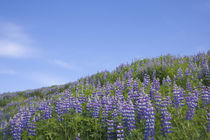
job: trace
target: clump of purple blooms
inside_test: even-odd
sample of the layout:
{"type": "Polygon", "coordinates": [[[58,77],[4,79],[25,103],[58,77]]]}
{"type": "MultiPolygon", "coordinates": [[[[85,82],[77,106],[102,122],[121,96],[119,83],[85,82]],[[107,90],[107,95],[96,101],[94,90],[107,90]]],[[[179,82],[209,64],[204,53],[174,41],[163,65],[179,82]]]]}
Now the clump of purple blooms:
{"type": "MultiPolygon", "coordinates": [[[[7,122],[1,123],[1,130],[3,130],[3,135],[6,135],[6,128],[8,128],[14,140],[21,140],[21,136],[22,132],[26,131],[30,137],[36,136],[38,132],[37,130],[36,132],[38,121],[51,119],[52,117],[56,117],[58,122],[61,123],[65,120],[64,115],[75,114],[80,117],[84,117],[93,118],[100,121],[100,125],[106,132],[108,140],[116,139],[119,140],[123,140],[130,136],[139,127],[139,123],[142,123],[140,127],[143,127],[145,140],[152,140],[156,139],[155,132],[156,127],[155,123],[161,123],[161,127],[162,135],[166,137],[171,135],[168,134],[174,132],[171,130],[177,128],[172,126],[173,118],[171,111],[172,108],[179,113],[184,110],[186,116],[184,121],[188,122],[193,119],[197,108],[201,107],[206,110],[209,106],[210,100],[210,87],[201,83],[202,81],[203,75],[208,77],[209,72],[208,59],[202,53],[189,58],[188,68],[182,67],[176,67],[176,64],[181,65],[188,61],[181,58],[173,57],[169,55],[160,59],[147,60],[129,65],[120,65],[115,71],[111,72],[105,71],[95,75],[83,78],[75,82],[63,86],[56,86],[54,87],[28,91],[23,94],[23,97],[30,97],[25,101],[26,107],[23,106],[20,101],[8,103],[5,108],[9,108],[11,106],[18,106],[17,113],[7,122]],[[40,92],[44,97],[31,97],[35,92],[40,92]],[[186,82],[182,85],[178,84],[182,80],[186,82]],[[167,68],[174,68],[176,71],[171,71],[167,68]],[[166,71],[167,75],[162,75],[162,71],[166,71]],[[201,80],[197,85],[195,84],[196,80],[201,80]],[[161,71],[157,71],[159,68],[161,71]],[[183,109],[187,108],[187,111],[183,109]]],[[[208,111],[207,116],[207,132],[210,132],[210,114],[208,111]]],[[[1,110],[0,112],[0,117],[3,117],[1,110]]],[[[10,117],[10,114],[6,118],[10,117]]],[[[76,138],[80,139],[80,136],[76,138]]]]}
{"type": "Polygon", "coordinates": [[[161,129],[163,133],[164,137],[165,136],[169,133],[172,133],[171,128],[172,128],[171,119],[172,121],[171,115],[168,111],[167,109],[168,103],[167,99],[165,97],[161,103],[161,123],[162,121],[161,125],[162,129],[161,129]]]}

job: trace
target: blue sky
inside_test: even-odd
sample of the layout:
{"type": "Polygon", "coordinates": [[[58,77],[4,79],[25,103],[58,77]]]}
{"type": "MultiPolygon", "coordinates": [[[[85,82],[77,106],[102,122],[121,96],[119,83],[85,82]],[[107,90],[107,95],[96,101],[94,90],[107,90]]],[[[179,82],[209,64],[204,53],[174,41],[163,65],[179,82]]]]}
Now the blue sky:
{"type": "Polygon", "coordinates": [[[199,51],[207,51],[210,47],[210,0],[204,0],[200,1],[196,0],[134,0],[83,0],[66,0],[61,1],[55,0],[38,0],[30,1],[26,0],[12,1],[6,0],[0,2],[0,93],[11,91],[18,91],[65,83],[74,81],[83,76],[90,75],[103,70],[112,70],[117,66],[122,63],[130,62],[136,58],[154,57],[170,53],[176,55],[187,55],[194,54],[199,51]]]}

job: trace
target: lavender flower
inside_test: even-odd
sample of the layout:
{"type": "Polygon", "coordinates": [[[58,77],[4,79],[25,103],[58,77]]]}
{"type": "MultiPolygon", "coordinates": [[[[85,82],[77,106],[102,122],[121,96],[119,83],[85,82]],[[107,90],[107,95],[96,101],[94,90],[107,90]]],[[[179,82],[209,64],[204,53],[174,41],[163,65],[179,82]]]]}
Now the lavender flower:
{"type": "Polygon", "coordinates": [[[28,129],[29,135],[34,136],[36,135],[36,129],[35,131],[36,127],[36,123],[35,125],[36,120],[35,117],[33,117],[32,122],[31,124],[31,121],[28,125],[28,129]]]}
{"type": "Polygon", "coordinates": [[[124,140],[124,136],[125,138],[124,133],[124,128],[121,124],[120,122],[119,125],[117,127],[117,140],[124,140]]]}
{"type": "Polygon", "coordinates": [[[191,91],[192,89],[191,84],[189,78],[187,81],[186,87],[187,91],[191,91]]]}
{"type": "Polygon", "coordinates": [[[152,85],[150,88],[150,96],[151,100],[154,100],[155,98],[155,93],[156,91],[154,87],[152,85]]]}
{"type": "Polygon", "coordinates": [[[108,140],[112,140],[113,139],[114,129],[114,121],[112,120],[107,120],[107,138],[108,140]]]}
{"type": "Polygon", "coordinates": [[[187,67],[185,70],[185,77],[189,77],[190,73],[190,71],[187,67]]]}
{"type": "Polygon", "coordinates": [[[201,98],[203,102],[203,105],[206,106],[209,102],[210,104],[210,92],[209,88],[206,87],[202,89],[201,94],[201,98]]]}
{"type": "Polygon", "coordinates": [[[145,93],[141,93],[139,96],[137,103],[137,108],[138,106],[137,112],[138,110],[138,117],[139,121],[144,119],[145,118],[146,110],[147,106],[148,98],[145,93]]]}
{"type": "Polygon", "coordinates": [[[177,71],[177,78],[183,78],[183,72],[181,68],[180,67],[177,71]]]}
{"type": "Polygon", "coordinates": [[[130,101],[129,102],[127,105],[128,106],[127,109],[127,117],[126,115],[127,119],[128,129],[128,135],[130,131],[136,128],[135,121],[135,112],[133,103],[130,101]]]}
{"type": "Polygon", "coordinates": [[[161,103],[161,123],[162,121],[161,125],[162,129],[161,129],[163,133],[164,137],[165,136],[169,133],[173,133],[172,132],[170,129],[172,128],[171,123],[172,122],[170,122],[172,118],[171,119],[171,114],[169,113],[167,109],[168,104],[168,100],[167,102],[166,97],[161,103]]]}
{"type": "Polygon", "coordinates": [[[7,125],[8,125],[7,121],[3,121],[5,122],[2,122],[1,127],[3,134],[3,140],[6,140],[5,136],[6,136],[8,132],[7,129],[7,125]]]}
{"type": "Polygon", "coordinates": [[[197,99],[191,92],[190,94],[189,92],[188,97],[186,97],[186,102],[188,106],[188,109],[186,114],[186,118],[187,120],[191,120],[192,119],[194,115],[195,108],[197,105],[197,101],[196,103],[197,99]]]}
{"type": "Polygon", "coordinates": [[[145,117],[145,140],[154,140],[154,134],[155,120],[154,111],[155,111],[153,106],[151,102],[148,102],[147,105],[145,117]]]}
{"type": "Polygon", "coordinates": [[[11,127],[10,131],[11,129],[11,133],[12,135],[14,140],[21,140],[21,134],[23,130],[23,124],[22,120],[23,120],[21,112],[17,113],[13,118],[14,119],[10,119],[9,123],[10,123],[11,127]]]}
{"type": "Polygon", "coordinates": [[[174,83],[173,96],[173,104],[175,108],[178,108],[180,104],[180,91],[177,85],[175,84],[174,83]]]}
{"type": "Polygon", "coordinates": [[[159,92],[156,92],[155,101],[155,108],[157,111],[158,113],[160,111],[161,101],[161,96],[159,92]]]}
{"type": "Polygon", "coordinates": [[[93,103],[93,110],[92,114],[93,118],[99,118],[99,103],[97,101],[93,103]]]}

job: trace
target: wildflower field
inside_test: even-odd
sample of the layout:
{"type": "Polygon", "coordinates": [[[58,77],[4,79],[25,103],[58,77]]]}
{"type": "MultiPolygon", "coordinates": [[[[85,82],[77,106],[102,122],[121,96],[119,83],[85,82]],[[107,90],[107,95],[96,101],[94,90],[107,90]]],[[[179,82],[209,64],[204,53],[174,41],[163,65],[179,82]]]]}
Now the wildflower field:
{"type": "Polygon", "coordinates": [[[122,64],[113,71],[105,71],[89,76],[82,78],[77,81],[63,85],[47,87],[31,90],[21,92],[0,94],[0,140],[29,140],[80,140],[149,140],[210,140],[210,49],[208,52],[200,53],[190,56],[179,56],[167,55],[149,59],[137,60],[129,64],[122,64]]]}

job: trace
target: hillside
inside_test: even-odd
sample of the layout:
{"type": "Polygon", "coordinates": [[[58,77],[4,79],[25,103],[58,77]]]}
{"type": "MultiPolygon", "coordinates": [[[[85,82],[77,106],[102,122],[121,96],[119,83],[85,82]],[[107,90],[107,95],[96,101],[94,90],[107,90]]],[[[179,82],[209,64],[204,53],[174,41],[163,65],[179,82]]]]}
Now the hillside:
{"type": "Polygon", "coordinates": [[[129,64],[120,64],[113,72],[105,71],[82,78],[77,81],[63,85],[54,86],[14,93],[7,93],[0,95],[0,139],[11,139],[18,140],[22,139],[53,140],[95,140],[116,139],[121,140],[125,139],[138,140],[143,139],[147,140],[158,139],[162,140],[166,139],[181,140],[196,139],[205,140],[210,139],[210,50],[207,52],[189,56],[175,56],[171,55],[161,56],[157,58],[138,60],[129,64]]]}

